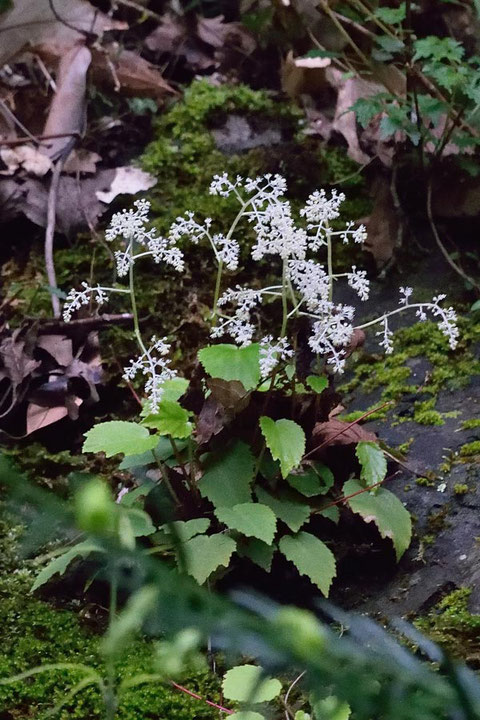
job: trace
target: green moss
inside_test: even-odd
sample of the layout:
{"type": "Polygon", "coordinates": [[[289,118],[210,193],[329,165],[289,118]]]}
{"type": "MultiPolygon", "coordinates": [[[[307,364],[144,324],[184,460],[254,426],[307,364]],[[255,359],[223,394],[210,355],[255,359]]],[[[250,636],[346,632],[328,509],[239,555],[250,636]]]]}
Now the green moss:
{"type": "Polygon", "coordinates": [[[461,428],[462,430],[466,430],[480,428],[480,419],[470,419],[463,422],[462,423],[461,428]]]}
{"type": "Polygon", "coordinates": [[[424,477],[417,477],[415,481],[417,485],[425,487],[434,487],[435,483],[432,479],[424,477]]]}
{"type": "MultiPolygon", "coordinates": [[[[0,677],[5,678],[45,663],[69,662],[91,665],[104,673],[99,646],[100,638],[98,634],[82,624],[76,614],[68,610],[54,608],[29,593],[34,575],[32,562],[22,561],[17,554],[17,545],[21,529],[0,521],[0,677]]],[[[47,718],[49,709],[65,697],[66,693],[80,680],[81,674],[63,670],[40,674],[15,684],[0,686],[0,705],[3,715],[21,720],[43,720],[47,718]]],[[[116,717],[120,720],[211,720],[212,712],[208,705],[160,683],[152,685],[145,684],[129,691],[123,697],[116,717]]],[[[126,648],[119,661],[117,669],[120,678],[153,671],[152,662],[154,643],[138,638],[126,648]]],[[[97,690],[91,688],[83,691],[58,714],[59,720],[99,720],[104,717],[103,703],[97,690]]],[[[209,699],[218,700],[218,682],[207,673],[202,673],[188,679],[188,688],[209,699]]]]}
{"type": "Polygon", "coordinates": [[[403,456],[407,455],[414,441],[414,437],[413,436],[409,438],[405,442],[399,445],[395,448],[397,453],[398,453],[403,456]]]}
{"type": "Polygon", "coordinates": [[[474,441],[469,443],[464,444],[460,449],[459,453],[461,457],[470,457],[475,455],[480,454],[480,441],[474,441]]]}
{"type": "Polygon", "coordinates": [[[467,485],[465,484],[455,484],[453,489],[455,494],[455,495],[462,496],[468,493],[469,489],[467,485]]]}
{"type": "MultiPolygon", "coordinates": [[[[480,324],[476,324],[464,318],[459,318],[460,342],[456,351],[449,351],[444,337],[434,322],[418,323],[399,330],[394,334],[394,354],[386,356],[380,355],[365,356],[353,369],[353,379],[339,390],[350,393],[358,389],[367,394],[381,389],[380,401],[392,400],[397,402],[406,396],[419,392],[428,393],[431,397],[425,400],[414,402],[412,416],[399,416],[396,421],[403,422],[411,420],[424,425],[442,425],[446,417],[453,417],[454,413],[441,413],[435,409],[438,395],[441,390],[455,390],[468,385],[472,376],[480,374],[480,362],[473,349],[476,342],[480,341],[480,324]],[[430,361],[432,368],[426,380],[419,385],[410,382],[413,373],[407,364],[409,360],[416,357],[424,357],[430,361]]],[[[395,416],[395,407],[392,412],[395,416]]]]}
{"type": "Polygon", "coordinates": [[[480,655],[480,615],[472,615],[468,609],[468,602],[472,590],[461,588],[451,593],[441,600],[429,613],[426,617],[419,618],[415,622],[416,626],[444,649],[456,657],[461,658],[478,666],[480,655]]]}
{"type": "Polygon", "coordinates": [[[427,520],[428,534],[432,534],[436,535],[443,530],[448,526],[447,518],[449,510],[449,506],[445,505],[439,511],[430,513],[427,520]]]}

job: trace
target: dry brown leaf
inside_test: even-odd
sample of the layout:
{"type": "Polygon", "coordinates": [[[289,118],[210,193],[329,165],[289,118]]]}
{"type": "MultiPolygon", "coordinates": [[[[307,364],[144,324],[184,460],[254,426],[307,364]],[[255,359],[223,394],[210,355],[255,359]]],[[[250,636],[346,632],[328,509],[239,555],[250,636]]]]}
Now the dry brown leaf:
{"type": "Polygon", "coordinates": [[[332,128],[344,136],[348,146],[348,155],[355,161],[361,164],[369,163],[370,158],[360,147],[355,113],[349,109],[359,99],[374,95],[384,90],[382,85],[364,80],[358,77],[350,77],[345,80],[341,71],[332,67],[327,70],[327,76],[332,86],[338,88],[337,104],[332,128]]]}
{"type": "Polygon", "coordinates": [[[90,50],[82,44],[70,49],[62,58],[58,67],[56,83],[57,87],[43,131],[43,136],[72,134],[70,137],[61,137],[46,141],[41,145],[41,151],[50,158],[54,159],[64,154],[68,148],[73,146],[77,136],[83,134],[86,121],[86,75],[92,59],[90,50]]]}
{"type": "Polygon", "coordinates": [[[7,170],[0,172],[3,175],[10,175],[21,169],[30,174],[40,177],[44,176],[52,167],[50,159],[37,149],[28,145],[20,145],[13,148],[4,147],[0,151],[0,155],[1,159],[7,167],[7,170]]]}
{"type": "Polygon", "coordinates": [[[26,46],[46,42],[53,40],[65,47],[70,47],[75,43],[82,39],[82,31],[95,34],[100,36],[107,31],[117,29],[125,29],[129,26],[123,22],[113,20],[84,0],[54,0],[58,15],[72,27],[66,25],[58,20],[52,10],[49,0],[15,0],[12,9],[1,15],[0,20],[1,41],[0,52],[0,65],[2,65],[26,46]],[[71,28],[78,28],[79,32],[71,28]]]}
{"type": "Polygon", "coordinates": [[[139,97],[150,97],[157,100],[162,100],[166,94],[176,94],[175,90],[164,80],[158,68],[150,63],[139,55],[131,51],[123,49],[117,43],[112,43],[100,50],[92,49],[92,65],[91,72],[92,80],[96,84],[114,88],[125,95],[139,97]]]}
{"type": "Polygon", "coordinates": [[[367,239],[365,243],[365,249],[372,253],[378,269],[382,268],[391,260],[396,247],[400,246],[401,234],[401,225],[399,215],[393,200],[389,182],[385,177],[379,176],[372,185],[372,193],[375,199],[372,213],[366,222],[367,234],[367,239]]]}
{"type": "Polygon", "coordinates": [[[323,444],[327,445],[348,445],[363,441],[372,442],[376,442],[377,438],[375,434],[366,430],[357,423],[353,425],[350,423],[344,422],[333,417],[327,421],[315,424],[312,435],[313,444],[318,446],[323,444]]]}
{"type": "Polygon", "coordinates": [[[208,45],[216,49],[221,49],[227,46],[235,47],[247,55],[252,53],[255,49],[257,44],[250,32],[241,23],[235,22],[224,22],[224,16],[220,15],[212,18],[199,17],[197,20],[197,33],[199,38],[208,45]]]}
{"type": "Polygon", "coordinates": [[[102,202],[109,204],[117,195],[124,194],[135,194],[139,192],[148,190],[156,184],[157,180],[150,174],[138,168],[126,166],[115,169],[115,174],[108,191],[96,191],[96,197],[102,202]]]}
{"type": "MultiPolygon", "coordinates": [[[[29,403],[27,410],[26,423],[26,435],[29,435],[38,430],[54,423],[68,416],[69,412],[66,406],[46,407],[33,403],[29,403]]],[[[82,404],[83,400],[79,398],[74,398],[73,402],[77,408],[82,404]]]]}
{"type": "Polygon", "coordinates": [[[72,340],[66,336],[56,335],[40,335],[37,340],[37,346],[49,353],[59,365],[65,367],[71,364],[73,360],[72,340]]]}
{"type": "Polygon", "coordinates": [[[66,161],[63,168],[63,172],[70,174],[75,174],[79,173],[88,174],[94,174],[96,171],[96,166],[102,159],[100,155],[94,152],[81,148],[77,149],[73,149],[66,161]]]}
{"type": "Polygon", "coordinates": [[[290,97],[295,98],[304,94],[308,94],[316,97],[321,93],[326,91],[329,85],[326,74],[326,68],[330,66],[331,62],[330,58],[294,58],[291,50],[283,61],[281,69],[281,78],[282,88],[290,97]],[[314,65],[308,64],[314,60],[314,65]]]}
{"type": "Polygon", "coordinates": [[[145,43],[148,49],[156,53],[167,53],[177,57],[183,57],[188,65],[197,72],[205,70],[215,65],[215,60],[211,54],[207,53],[191,32],[187,30],[184,20],[175,14],[166,12],[163,17],[163,21],[146,39],[145,43]]]}

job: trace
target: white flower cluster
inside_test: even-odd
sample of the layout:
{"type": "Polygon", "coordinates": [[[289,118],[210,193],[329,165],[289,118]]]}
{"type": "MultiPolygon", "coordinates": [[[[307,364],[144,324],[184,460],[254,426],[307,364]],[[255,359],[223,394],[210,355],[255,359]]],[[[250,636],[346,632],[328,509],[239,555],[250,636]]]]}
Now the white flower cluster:
{"type": "Polygon", "coordinates": [[[164,262],[178,271],[183,271],[184,267],[183,252],[176,246],[174,237],[165,238],[158,236],[155,228],[147,230],[146,226],[150,207],[150,203],[145,200],[138,200],[134,202],[135,210],[125,210],[113,215],[110,225],[107,229],[105,235],[106,240],[110,242],[121,238],[125,244],[125,250],[116,250],[114,254],[116,262],[118,277],[126,276],[137,258],[151,256],[156,264],[164,262]],[[146,248],[145,252],[135,253],[138,246],[146,248]]]}
{"type": "MultiPolygon", "coordinates": [[[[295,317],[306,316],[312,325],[308,343],[313,352],[321,356],[337,372],[342,372],[354,331],[354,307],[336,302],[334,288],[336,281],[344,280],[362,302],[369,299],[370,287],[366,272],[353,265],[350,272],[335,274],[332,268],[334,241],[364,243],[366,236],[365,226],[355,227],[351,221],[342,229],[337,229],[344,194],[333,190],[329,196],[323,189],[312,192],[300,214],[300,225],[296,222],[290,203],[285,199],[286,181],[282,176],[269,174],[254,178],[230,177],[224,173],[214,177],[210,187],[210,194],[224,198],[235,197],[241,208],[226,234],[214,233],[210,217],[199,223],[192,212],[176,218],[165,238],[158,236],[155,229],[147,229],[149,205],[145,200],[135,201],[133,209],[115,214],[106,233],[107,241],[120,239],[123,244],[115,253],[118,276],[126,276],[138,258],[149,256],[157,263],[163,262],[179,271],[184,269],[184,257],[177,243],[186,239],[195,244],[205,240],[210,244],[217,263],[217,279],[213,312],[214,325],[211,331],[211,338],[231,337],[240,347],[253,343],[257,330],[254,314],[265,299],[281,301],[283,315],[281,337],[266,336],[260,342],[260,365],[262,378],[268,377],[279,363],[293,357],[293,351],[288,340],[289,321],[295,317]],[[226,291],[218,298],[223,270],[235,271],[239,266],[240,246],[233,236],[241,221],[251,228],[255,237],[251,249],[252,260],[277,257],[282,268],[280,284],[259,289],[237,286],[226,291]],[[319,262],[312,256],[325,247],[326,263],[319,262]]],[[[399,307],[357,327],[364,328],[381,324],[380,345],[388,353],[393,352],[393,333],[388,320],[398,313],[413,310],[421,322],[432,315],[453,350],[458,342],[457,318],[454,309],[441,307],[444,295],[435,296],[432,302],[411,303],[412,288],[401,287],[399,307]]],[[[149,349],[145,348],[137,331],[141,352],[125,370],[124,379],[131,380],[139,374],[146,376],[145,390],[154,411],[159,407],[164,382],[176,375],[166,358],[170,347],[164,339],[153,338],[149,349]]],[[[92,287],[84,282],[80,291],[70,290],[64,308],[64,318],[68,322],[75,311],[88,304],[92,297],[100,304],[104,303],[109,292],[131,293],[133,280],[131,274],[130,289],[92,287]]]]}
{"type": "Polygon", "coordinates": [[[83,290],[79,290],[71,289],[67,295],[63,309],[63,318],[65,322],[69,322],[71,320],[73,313],[77,311],[83,306],[88,305],[92,297],[99,306],[105,303],[108,297],[107,290],[98,285],[93,287],[84,281],[81,284],[83,290]]]}
{"type": "Polygon", "coordinates": [[[281,360],[284,361],[294,356],[294,352],[285,337],[278,338],[274,341],[273,336],[269,335],[263,338],[260,343],[260,372],[263,379],[267,378],[281,360]]]}
{"type": "Polygon", "coordinates": [[[154,413],[158,411],[163,392],[163,386],[166,381],[175,377],[177,373],[169,367],[169,361],[166,357],[170,349],[170,345],[165,342],[165,338],[158,340],[154,335],[151,340],[151,345],[147,348],[136,358],[130,361],[130,363],[124,370],[124,379],[129,381],[135,378],[139,374],[143,374],[147,379],[145,385],[145,392],[149,399],[151,410],[154,413]]]}

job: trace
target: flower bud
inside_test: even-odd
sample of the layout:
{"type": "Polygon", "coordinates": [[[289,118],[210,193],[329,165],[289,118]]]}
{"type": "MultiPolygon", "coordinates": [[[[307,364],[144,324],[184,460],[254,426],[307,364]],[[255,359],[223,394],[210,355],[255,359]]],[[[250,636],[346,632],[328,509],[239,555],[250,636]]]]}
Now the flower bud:
{"type": "Polygon", "coordinates": [[[113,530],[115,517],[116,507],[107,484],[96,477],[86,482],[77,492],[75,498],[75,514],[77,527],[86,532],[101,535],[107,534],[113,530]]]}

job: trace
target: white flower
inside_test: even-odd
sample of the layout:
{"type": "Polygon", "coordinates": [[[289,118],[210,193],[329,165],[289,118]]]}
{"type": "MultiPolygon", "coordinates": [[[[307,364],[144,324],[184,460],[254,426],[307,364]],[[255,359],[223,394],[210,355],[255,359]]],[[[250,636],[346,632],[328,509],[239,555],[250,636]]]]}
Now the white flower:
{"type": "Polygon", "coordinates": [[[81,282],[83,290],[79,290],[71,289],[68,294],[63,309],[63,317],[65,322],[69,322],[71,320],[73,313],[77,311],[83,306],[88,305],[92,296],[98,305],[101,305],[105,303],[108,297],[106,291],[100,286],[91,286],[85,282],[81,282]]]}
{"type": "Polygon", "coordinates": [[[123,378],[126,380],[133,380],[139,372],[147,378],[145,385],[145,392],[150,402],[152,413],[157,412],[163,392],[163,386],[166,381],[175,377],[177,373],[169,367],[169,360],[165,358],[170,349],[170,345],[165,342],[165,339],[157,339],[154,335],[151,341],[151,345],[138,357],[130,361],[130,364],[124,368],[123,378]]]}
{"type": "Polygon", "coordinates": [[[327,363],[333,366],[336,372],[342,373],[345,365],[345,347],[349,345],[354,331],[352,323],[354,312],[354,307],[339,304],[335,305],[329,302],[323,302],[323,316],[313,324],[313,332],[309,339],[309,344],[313,352],[327,357],[327,363]]]}
{"type": "Polygon", "coordinates": [[[435,317],[440,317],[439,328],[449,342],[449,345],[452,350],[455,349],[458,343],[459,330],[457,324],[457,315],[452,307],[442,308],[439,304],[446,296],[442,294],[433,298],[433,307],[430,309],[435,317]]]}
{"type": "Polygon", "coordinates": [[[150,207],[150,203],[143,199],[134,201],[135,210],[130,209],[115,213],[112,218],[110,224],[105,233],[106,240],[110,242],[120,237],[128,242],[133,241],[143,243],[146,231],[144,226],[148,220],[148,215],[150,207]]]}
{"type": "Polygon", "coordinates": [[[296,227],[292,216],[290,202],[277,202],[267,205],[264,211],[256,208],[254,216],[257,222],[254,227],[256,235],[256,242],[252,249],[252,258],[257,261],[266,255],[279,255],[284,261],[291,258],[304,259],[307,247],[307,236],[304,230],[296,227]]]}
{"type": "Polygon", "coordinates": [[[237,285],[236,289],[230,289],[223,294],[218,301],[218,306],[222,307],[228,304],[232,304],[236,306],[235,312],[232,317],[222,316],[221,320],[211,329],[211,337],[217,338],[227,335],[231,336],[238,345],[243,346],[250,345],[255,331],[255,327],[251,322],[251,312],[256,305],[261,301],[261,292],[249,289],[244,289],[237,285]]]}
{"type": "Polygon", "coordinates": [[[210,185],[209,191],[211,195],[218,195],[224,197],[228,197],[242,182],[242,178],[238,175],[233,183],[229,178],[228,173],[225,172],[221,175],[215,175],[210,185]]]}
{"type": "Polygon", "coordinates": [[[184,217],[179,216],[171,226],[169,230],[169,236],[172,241],[176,242],[183,237],[188,237],[196,245],[203,237],[208,236],[212,222],[211,218],[205,218],[203,225],[199,223],[195,220],[193,212],[187,212],[184,217]]]}
{"type": "Polygon", "coordinates": [[[328,276],[323,266],[312,260],[289,260],[287,271],[287,276],[306,303],[308,310],[315,311],[318,307],[320,302],[328,300],[330,283],[328,276]]]}
{"type": "Polygon", "coordinates": [[[219,259],[223,262],[228,270],[233,271],[237,269],[238,265],[240,249],[238,242],[232,238],[228,239],[223,234],[217,234],[213,236],[212,241],[217,251],[219,259]]]}
{"type": "Polygon", "coordinates": [[[365,270],[357,270],[355,265],[351,268],[352,272],[347,275],[347,281],[349,286],[356,291],[359,297],[363,301],[368,300],[370,291],[370,284],[366,276],[367,274],[365,270]]]}
{"type": "Polygon", "coordinates": [[[409,299],[413,293],[413,289],[410,287],[400,287],[400,292],[401,296],[399,302],[400,305],[405,307],[409,305],[409,299]]]}
{"type": "Polygon", "coordinates": [[[269,376],[272,371],[281,360],[285,360],[293,356],[294,352],[285,337],[279,338],[274,342],[272,335],[268,335],[263,338],[260,343],[260,367],[261,377],[264,379],[269,376]]]}
{"type": "Polygon", "coordinates": [[[313,192],[308,199],[306,205],[299,213],[305,217],[308,223],[313,227],[330,221],[339,217],[339,208],[341,204],[345,199],[344,193],[339,193],[334,189],[331,194],[331,198],[327,198],[325,190],[321,189],[313,192]]]}
{"type": "Polygon", "coordinates": [[[389,328],[388,321],[388,317],[384,315],[383,320],[383,330],[376,333],[377,336],[382,336],[382,340],[379,342],[380,346],[384,348],[386,354],[392,354],[394,349],[393,344],[393,332],[389,328]]]}
{"type": "Polygon", "coordinates": [[[245,181],[245,190],[249,193],[255,193],[256,197],[256,201],[259,206],[262,206],[266,203],[272,203],[276,201],[286,193],[287,185],[285,178],[278,174],[273,175],[268,173],[263,176],[259,176],[253,179],[248,177],[245,181]]]}

